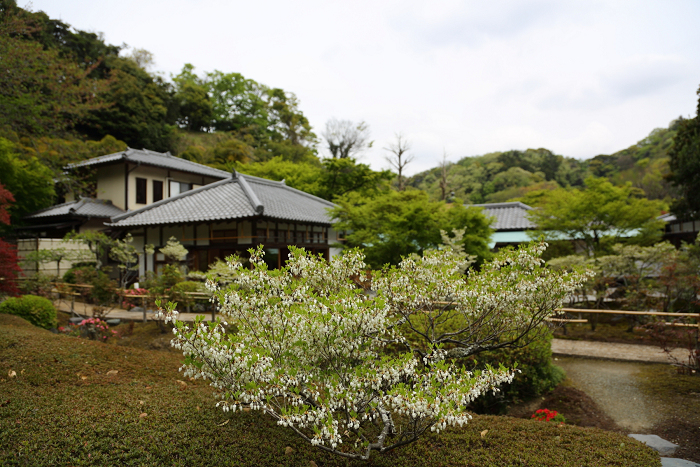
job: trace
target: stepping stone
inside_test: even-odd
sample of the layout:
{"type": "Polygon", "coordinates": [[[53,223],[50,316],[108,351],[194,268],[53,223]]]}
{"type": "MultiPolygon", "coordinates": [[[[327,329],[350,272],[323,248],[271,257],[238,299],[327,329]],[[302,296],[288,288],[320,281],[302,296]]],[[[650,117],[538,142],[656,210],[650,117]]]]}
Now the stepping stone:
{"type": "Polygon", "coordinates": [[[143,307],[137,307],[139,306],[135,307],[134,307],[129,310],[131,312],[138,312],[143,313],[144,310],[143,307]]]}
{"type": "Polygon", "coordinates": [[[118,318],[115,318],[111,319],[107,319],[106,322],[109,326],[115,326],[120,324],[121,320],[118,318]]]}
{"type": "Polygon", "coordinates": [[[78,317],[71,317],[68,321],[72,324],[79,324],[86,318],[78,317]]]}
{"type": "Polygon", "coordinates": [[[656,435],[634,434],[630,434],[629,436],[648,445],[650,447],[658,452],[662,455],[673,455],[678,447],[678,445],[665,440],[660,437],[656,435]]]}
{"type": "Polygon", "coordinates": [[[673,458],[661,457],[661,463],[662,467],[700,467],[700,464],[690,461],[682,459],[677,458],[673,458]]]}

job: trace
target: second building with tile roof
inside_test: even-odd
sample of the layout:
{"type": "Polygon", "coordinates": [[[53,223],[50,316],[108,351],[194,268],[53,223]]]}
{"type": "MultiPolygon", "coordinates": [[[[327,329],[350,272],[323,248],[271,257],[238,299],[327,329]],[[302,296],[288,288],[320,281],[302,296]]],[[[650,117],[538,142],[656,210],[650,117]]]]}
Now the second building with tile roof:
{"type": "Polygon", "coordinates": [[[509,245],[515,245],[529,242],[530,238],[527,232],[537,227],[529,218],[528,214],[533,208],[521,202],[504,202],[502,203],[474,204],[469,206],[481,208],[485,216],[493,218],[491,226],[495,231],[491,239],[490,248],[498,248],[509,245]]]}

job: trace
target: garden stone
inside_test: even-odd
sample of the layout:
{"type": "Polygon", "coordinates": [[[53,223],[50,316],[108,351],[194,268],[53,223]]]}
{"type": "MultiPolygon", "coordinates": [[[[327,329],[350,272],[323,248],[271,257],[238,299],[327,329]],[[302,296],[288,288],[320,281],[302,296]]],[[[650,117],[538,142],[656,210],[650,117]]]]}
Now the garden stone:
{"type": "Polygon", "coordinates": [[[661,463],[662,467],[700,467],[700,464],[695,463],[695,462],[677,458],[673,458],[661,457],[661,463]]]}
{"type": "Polygon", "coordinates": [[[110,319],[106,320],[106,323],[110,326],[115,326],[120,324],[121,320],[117,318],[112,318],[114,319],[110,319]]]}
{"type": "Polygon", "coordinates": [[[135,312],[143,313],[144,312],[144,308],[142,307],[137,306],[132,308],[128,311],[135,312]]]}
{"type": "Polygon", "coordinates": [[[68,321],[72,324],[79,324],[86,318],[78,317],[71,317],[68,321]]]}
{"type": "Polygon", "coordinates": [[[648,445],[650,447],[658,452],[662,455],[673,455],[678,447],[678,445],[665,440],[656,435],[630,434],[629,436],[648,445]]]}

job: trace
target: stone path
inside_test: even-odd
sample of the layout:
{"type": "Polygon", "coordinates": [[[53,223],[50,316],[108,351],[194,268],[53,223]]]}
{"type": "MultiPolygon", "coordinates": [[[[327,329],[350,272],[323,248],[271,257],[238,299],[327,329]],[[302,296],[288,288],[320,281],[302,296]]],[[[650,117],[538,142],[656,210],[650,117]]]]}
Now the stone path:
{"type": "Polygon", "coordinates": [[[622,428],[633,432],[643,432],[652,428],[656,423],[660,422],[664,412],[653,399],[644,394],[637,385],[635,376],[646,364],[636,362],[564,357],[558,357],[554,363],[564,369],[567,377],[575,388],[580,389],[592,398],[605,413],[609,416],[622,428]]]}
{"type": "MultiPolygon", "coordinates": [[[[665,363],[669,363],[669,357],[657,346],[586,341],[562,339],[553,339],[552,344],[552,353],[559,355],[564,355],[616,360],[631,361],[665,363]]],[[[675,349],[672,354],[680,360],[687,358],[688,352],[683,349],[675,349]]]]}

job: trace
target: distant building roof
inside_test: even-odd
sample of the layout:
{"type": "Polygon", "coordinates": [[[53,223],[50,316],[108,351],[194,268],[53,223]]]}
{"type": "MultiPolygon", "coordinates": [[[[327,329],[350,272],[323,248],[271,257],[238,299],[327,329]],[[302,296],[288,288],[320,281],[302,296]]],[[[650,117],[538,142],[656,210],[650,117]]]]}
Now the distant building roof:
{"type": "Polygon", "coordinates": [[[230,177],[230,173],[222,170],[217,169],[170,155],[170,153],[161,153],[144,149],[140,150],[131,148],[128,148],[124,151],[97,157],[76,163],[67,165],[64,169],[69,170],[82,167],[91,167],[105,165],[123,160],[134,163],[159,167],[222,179],[230,177]]]}
{"type": "Polygon", "coordinates": [[[505,231],[522,230],[536,228],[536,225],[527,218],[527,213],[534,208],[520,202],[505,202],[501,203],[473,204],[467,206],[481,207],[485,215],[493,217],[496,219],[491,226],[495,231],[505,231]]]}
{"type": "Polygon", "coordinates": [[[24,217],[27,219],[34,219],[62,216],[91,217],[104,218],[109,218],[124,213],[125,211],[113,205],[112,201],[88,198],[79,198],[81,199],[52,206],[30,214],[24,217]]]}
{"type": "Polygon", "coordinates": [[[674,214],[670,213],[666,213],[661,215],[657,217],[657,219],[667,223],[673,222],[677,220],[677,218],[674,214]]]}
{"type": "Polygon", "coordinates": [[[195,223],[199,222],[233,220],[262,215],[278,220],[328,224],[332,221],[326,210],[335,206],[333,203],[287,186],[283,182],[277,182],[234,172],[227,179],[197,188],[163,200],[137,210],[113,217],[110,226],[119,227],[195,223]]]}

